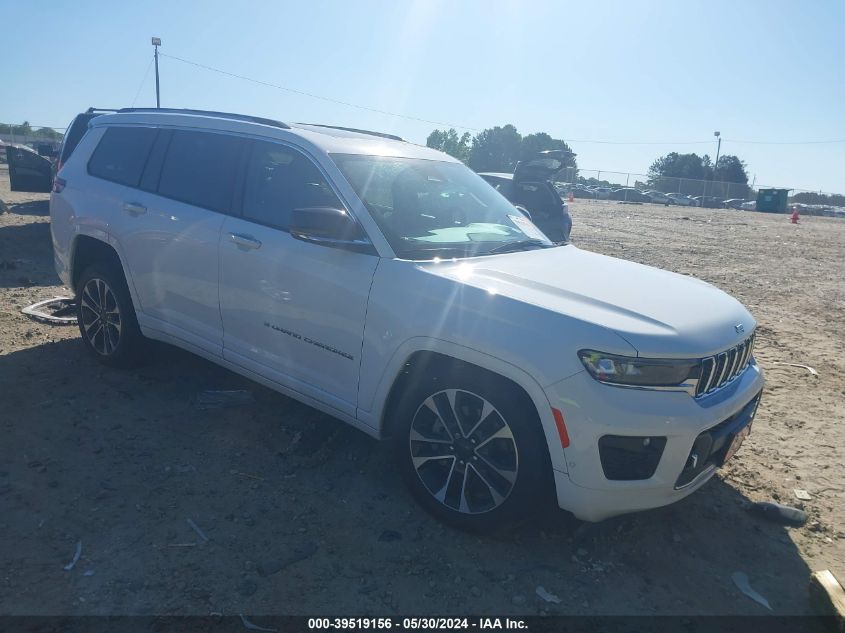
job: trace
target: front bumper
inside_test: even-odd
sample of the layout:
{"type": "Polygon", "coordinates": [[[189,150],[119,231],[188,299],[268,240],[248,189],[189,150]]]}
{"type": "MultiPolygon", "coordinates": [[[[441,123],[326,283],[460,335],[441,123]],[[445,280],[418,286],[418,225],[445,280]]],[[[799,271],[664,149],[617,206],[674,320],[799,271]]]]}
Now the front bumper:
{"type": "Polygon", "coordinates": [[[582,520],[597,521],[620,514],[658,507],[678,501],[701,487],[715,472],[725,455],[732,436],[753,418],[757,400],[764,384],[763,372],[753,361],[745,371],[726,387],[703,398],[695,399],[686,393],[619,388],[602,384],[583,372],[546,388],[552,406],[562,411],[570,442],[563,455],[568,472],[554,471],[558,504],[582,520]],[[665,444],[653,474],[646,479],[626,480],[607,479],[599,451],[599,440],[605,436],[620,436],[665,438],[665,444]],[[701,448],[700,434],[709,430],[713,432],[714,440],[708,447],[708,452],[697,456],[694,472],[690,472],[690,458],[694,447],[701,448]]]}

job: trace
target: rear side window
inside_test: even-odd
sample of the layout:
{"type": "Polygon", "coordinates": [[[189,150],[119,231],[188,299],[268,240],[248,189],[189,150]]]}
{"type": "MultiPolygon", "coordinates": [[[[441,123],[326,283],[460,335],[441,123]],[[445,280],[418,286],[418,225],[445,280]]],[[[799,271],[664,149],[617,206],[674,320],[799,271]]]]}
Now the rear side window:
{"type": "Polygon", "coordinates": [[[174,131],[162,168],[158,189],[158,194],[197,206],[221,212],[229,212],[241,153],[245,143],[241,138],[220,134],[190,131],[174,131]]]}
{"type": "Polygon", "coordinates": [[[144,127],[110,127],[105,132],[93,154],[88,164],[88,170],[91,175],[121,184],[137,188],[150,150],[156,137],[157,129],[144,127]]]}

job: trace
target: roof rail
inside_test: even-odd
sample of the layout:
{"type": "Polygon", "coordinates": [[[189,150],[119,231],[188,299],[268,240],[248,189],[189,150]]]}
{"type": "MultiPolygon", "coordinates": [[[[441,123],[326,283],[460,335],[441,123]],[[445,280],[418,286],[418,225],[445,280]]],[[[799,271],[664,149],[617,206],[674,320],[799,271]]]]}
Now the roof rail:
{"type": "Polygon", "coordinates": [[[315,127],[319,127],[346,131],[356,133],[384,138],[398,141],[407,142],[405,139],[397,135],[386,133],[362,129],[324,124],[318,124],[300,123],[300,125],[307,125],[315,127]]]}
{"type": "Polygon", "coordinates": [[[118,112],[118,110],[116,109],[106,109],[100,108],[90,107],[86,110],[86,114],[91,114],[97,112],[118,112]]]}
{"type": "Polygon", "coordinates": [[[119,113],[142,112],[149,113],[162,113],[181,114],[210,116],[242,121],[257,123],[284,129],[290,129],[290,126],[280,121],[255,116],[215,111],[188,109],[162,108],[122,108],[116,111],[119,113]]]}

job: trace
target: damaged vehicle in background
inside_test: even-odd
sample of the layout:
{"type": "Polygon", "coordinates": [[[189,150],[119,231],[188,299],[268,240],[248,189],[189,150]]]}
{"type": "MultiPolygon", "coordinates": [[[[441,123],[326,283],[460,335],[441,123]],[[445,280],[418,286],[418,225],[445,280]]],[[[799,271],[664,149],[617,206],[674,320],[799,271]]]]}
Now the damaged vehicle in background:
{"type": "Polygon", "coordinates": [[[696,207],[700,204],[695,200],[693,200],[690,196],[679,193],[669,193],[667,195],[671,202],[670,204],[674,204],[682,206],[691,206],[696,207]]]}
{"type": "Polygon", "coordinates": [[[651,198],[647,195],[634,188],[620,188],[611,192],[610,198],[614,200],[621,201],[643,203],[651,202],[651,198]]]}
{"type": "MultiPolygon", "coordinates": [[[[399,473],[415,498],[429,513],[458,528],[486,532],[529,517],[552,500],[579,518],[592,521],[673,503],[701,487],[737,451],[750,430],[765,381],[753,354],[756,321],[738,301],[711,285],[690,277],[554,243],[473,171],[451,156],[380,133],[281,122],[235,114],[161,109],[98,115],[55,179],[50,208],[55,267],[63,283],[74,289],[80,334],[87,352],[106,366],[128,367],[142,360],[151,338],[173,344],[327,413],[376,438],[389,440],[399,473]]],[[[323,494],[326,504],[342,501],[332,492],[323,494]]]]}
{"type": "Polygon", "coordinates": [[[478,174],[516,206],[526,209],[529,218],[551,241],[558,243],[569,242],[572,221],[568,206],[553,183],[552,178],[564,168],[566,158],[572,154],[563,150],[546,150],[527,160],[518,162],[513,174],[487,172],[478,174]]]}
{"type": "Polygon", "coordinates": [[[51,161],[25,145],[15,144],[6,144],[5,149],[9,172],[10,187],[11,191],[24,192],[36,192],[47,193],[51,191],[52,185],[53,166],[51,161]]]}
{"type": "Polygon", "coordinates": [[[643,192],[649,199],[652,203],[657,204],[661,204],[668,205],[673,204],[673,200],[666,194],[662,192],[654,190],[651,190],[643,192]]]}

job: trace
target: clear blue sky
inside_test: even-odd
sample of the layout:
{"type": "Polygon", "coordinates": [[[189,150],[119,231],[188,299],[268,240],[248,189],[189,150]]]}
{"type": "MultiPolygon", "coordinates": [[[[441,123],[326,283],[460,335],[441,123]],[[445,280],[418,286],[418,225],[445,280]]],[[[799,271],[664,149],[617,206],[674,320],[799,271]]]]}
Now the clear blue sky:
{"type": "MultiPolygon", "coordinates": [[[[62,126],[86,106],[119,107],[131,105],[141,85],[137,105],[154,105],[153,71],[141,83],[153,52],[150,35],[163,38],[162,52],[302,91],[385,110],[477,129],[513,122],[523,134],[542,130],[571,142],[581,168],[643,173],[657,156],[673,151],[715,154],[714,129],[722,132],[722,152],[744,158],[757,183],[845,193],[845,143],[806,145],[745,145],[733,141],[824,141],[845,138],[845,1],[792,2],[753,0],[571,2],[507,0],[327,1],[285,2],[217,1],[61,2],[0,0],[4,42],[0,65],[0,121],[62,126]],[[585,143],[578,140],[677,142],[664,145],[617,145],[585,143]]],[[[161,58],[162,105],[236,111],[295,121],[321,122],[391,131],[423,144],[433,124],[382,115],[250,83],[161,58]]]]}

